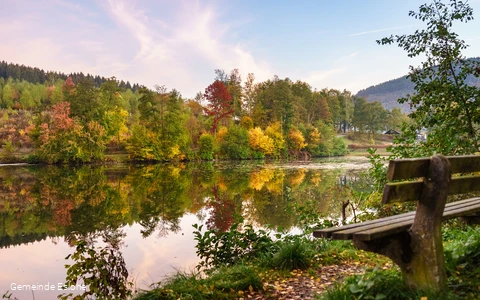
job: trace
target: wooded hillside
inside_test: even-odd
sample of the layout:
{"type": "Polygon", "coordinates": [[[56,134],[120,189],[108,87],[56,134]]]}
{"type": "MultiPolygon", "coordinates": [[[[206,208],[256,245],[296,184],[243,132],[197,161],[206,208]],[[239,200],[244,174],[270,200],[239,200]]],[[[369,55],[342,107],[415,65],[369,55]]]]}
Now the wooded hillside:
{"type": "MultiPolygon", "coordinates": [[[[360,90],[356,95],[356,96],[364,98],[370,102],[377,101],[381,103],[386,109],[390,110],[396,107],[400,107],[404,113],[410,112],[410,108],[408,104],[398,104],[397,99],[404,97],[408,94],[412,94],[414,91],[414,85],[406,76],[391,80],[360,90]]],[[[474,86],[480,87],[480,78],[472,75],[469,75],[466,80],[467,84],[474,86]]],[[[479,57],[475,58],[470,58],[470,60],[480,61],[479,57]]]]}

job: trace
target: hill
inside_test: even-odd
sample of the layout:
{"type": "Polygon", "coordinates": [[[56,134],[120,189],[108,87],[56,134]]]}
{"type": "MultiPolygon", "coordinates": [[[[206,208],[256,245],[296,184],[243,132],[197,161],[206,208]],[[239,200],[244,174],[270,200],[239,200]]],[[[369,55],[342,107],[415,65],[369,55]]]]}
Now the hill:
{"type": "MultiPolygon", "coordinates": [[[[360,90],[356,95],[356,96],[364,98],[371,102],[376,101],[382,103],[385,108],[390,110],[395,107],[400,107],[403,112],[410,112],[410,108],[407,103],[401,104],[397,102],[398,99],[404,97],[408,94],[412,94],[415,92],[414,85],[406,75],[405,76],[391,80],[360,90]]],[[[467,84],[480,87],[480,78],[471,75],[466,78],[467,84]]],[[[480,62],[480,57],[475,58],[469,58],[469,60],[480,62]]]]}
{"type": "MultiPolygon", "coordinates": [[[[93,82],[96,87],[98,87],[109,79],[101,76],[88,74],[86,75],[81,72],[73,72],[69,74],[65,74],[61,72],[49,71],[45,71],[42,69],[17,64],[9,63],[5,61],[0,61],[0,78],[6,80],[10,78],[21,81],[23,80],[35,84],[43,84],[45,83],[54,84],[57,79],[61,79],[65,80],[70,76],[75,84],[82,80],[89,80],[93,82]]],[[[120,80],[118,84],[120,88],[126,89],[130,89],[134,92],[141,87],[136,83],[132,85],[129,81],[120,80]]]]}

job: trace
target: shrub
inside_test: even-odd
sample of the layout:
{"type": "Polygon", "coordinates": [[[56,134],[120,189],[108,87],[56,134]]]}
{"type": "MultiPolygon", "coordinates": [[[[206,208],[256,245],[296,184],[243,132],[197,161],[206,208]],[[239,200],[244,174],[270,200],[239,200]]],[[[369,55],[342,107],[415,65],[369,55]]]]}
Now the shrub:
{"type": "Polygon", "coordinates": [[[290,271],[298,269],[302,270],[307,269],[310,265],[310,259],[313,257],[308,253],[307,248],[301,241],[301,240],[297,238],[292,241],[287,242],[281,245],[278,251],[274,255],[272,261],[272,265],[276,268],[282,270],[290,271]]]}
{"type": "Polygon", "coordinates": [[[200,136],[199,143],[199,155],[201,159],[206,160],[211,160],[213,159],[214,147],[215,140],[212,134],[204,133],[200,136]]]}
{"type": "Polygon", "coordinates": [[[193,226],[196,230],[194,232],[194,238],[197,242],[197,254],[202,260],[196,268],[200,269],[203,267],[208,268],[217,267],[223,265],[232,265],[241,261],[245,258],[254,258],[259,256],[263,252],[272,252],[275,245],[274,241],[270,238],[269,233],[263,230],[255,231],[251,225],[245,225],[244,230],[239,230],[239,223],[234,223],[227,232],[220,232],[213,230],[208,230],[202,234],[203,225],[194,224],[193,226]]]}
{"type": "Polygon", "coordinates": [[[250,148],[248,144],[248,134],[247,130],[237,125],[232,125],[234,126],[229,127],[221,142],[220,147],[220,151],[225,158],[234,159],[245,159],[249,158],[250,154],[250,148]]]}

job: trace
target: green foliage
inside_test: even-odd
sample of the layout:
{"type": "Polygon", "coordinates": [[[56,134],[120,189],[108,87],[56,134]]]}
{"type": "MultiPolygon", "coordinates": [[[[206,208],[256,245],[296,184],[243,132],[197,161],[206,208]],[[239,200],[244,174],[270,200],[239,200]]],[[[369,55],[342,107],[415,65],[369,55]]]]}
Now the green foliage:
{"type": "Polygon", "coordinates": [[[404,286],[401,274],[397,269],[389,270],[384,270],[374,269],[366,272],[365,274],[348,277],[343,284],[338,284],[332,289],[317,298],[317,299],[328,300],[364,299],[390,299],[394,300],[413,299],[419,299],[423,297],[427,299],[459,299],[451,293],[443,294],[438,294],[428,291],[413,291],[404,286]]]}
{"type": "Polygon", "coordinates": [[[257,291],[263,289],[261,279],[252,268],[244,265],[237,265],[230,267],[222,267],[216,270],[214,274],[206,278],[202,278],[199,273],[186,274],[180,272],[172,277],[167,279],[164,283],[160,283],[158,287],[150,291],[141,293],[134,298],[138,300],[148,300],[152,299],[159,300],[193,299],[197,300],[210,299],[236,299],[245,291],[257,291]]]}
{"type": "Polygon", "coordinates": [[[271,252],[274,244],[267,231],[261,230],[255,231],[251,225],[245,225],[243,230],[239,230],[239,223],[234,223],[227,232],[219,232],[215,230],[208,230],[202,233],[203,225],[194,224],[193,226],[196,230],[194,232],[194,238],[197,242],[197,255],[203,260],[196,268],[208,268],[217,267],[221,265],[233,265],[245,259],[258,257],[259,253],[271,252]]]}
{"type": "Polygon", "coordinates": [[[8,141],[4,141],[1,149],[0,156],[0,160],[4,163],[13,162],[16,160],[15,153],[16,148],[15,147],[11,140],[6,140],[8,141]]]}
{"type": "MultiPolygon", "coordinates": [[[[65,283],[66,287],[84,284],[88,288],[80,297],[85,298],[92,296],[98,299],[126,299],[132,295],[132,291],[133,283],[128,281],[128,272],[122,255],[118,248],[109,245],[101,248],[90,245],[85,241],[79,239],[76,243],[75,253],[67,256],[66,259],[71,258],[75,263],[71,265],[66,265],[67,271],[67,275],[65,283]]],[[[71,299],[76,297],[71,294],[63,294],[58,297],[60,299],[71,299]]]]}
{"type": "Polygon", "coordinates": [[[182,101],[177,91],[173,90],[167,94],[166,88],[162,86],[156,86],[156,90],[152,91],[145,88],[140,89],[141,96],[139,100],[140,124],[136,124],[132,130],[132,134],[130,138],[127,142],[126,148],[132,158],[138,160],[146,160],[169,161],[176,159],[183,160],[184,158],[185,147],[188,139],[183,123],[182,101]]]}
{"type": "Polygon", "coordinates": [[[468,60],[460,53],[468,47],[463,40],[452,30],[458,21],[465,23],[473,19],[473,10],[466,2],[453,0],[448,3],[443,3],[438,0],[434,0],[433,3],[421,5],[418,13],[411,11],[409,15],[426,23],[426,28],[409,35],[393,35],[378,41],[379,44],[395,44],[404,49],[409,57],[425,56],[424,62],[417,68],[411,68],[409,77],[415,86],[415,93],[399,100],[400,103],[409,103],[410,107],[414,109],[410,116],[414,122],[407,126],[399,137],[395,139],[395,143],[398,147],[393,148],[393,154],[397,157],[416,157],[435,152],[447,155],[476,153],[479,148],[478,122],[480,114],[480,108],[477,103],[480,99],[480,88],[468,84],[467,78],[472,75],[478,76],[479,64],[478,60],[468,60]],[[427,141],[415,141],[414,134],[426,127],[428,131],[427,141]]]}
{"type": "Polygon", "coordinates": [[[313,253],[309,252],[304,242],[297,238],[292,241],[288,241],[281,244],[278,251],[274,255],[272,259],[272,266],[278,269],[282,270],[291,271],[299,269],[299,270],[303,270],[307,269],[310,265],[310,261],[313,257],[313,253]]]}
{"type": "Polygon", "coordinates": [[[335,156],[342,156],[346,154],[347,152],[347,147],[344,140],[341,138],[334,137],[333,144],[332,155],[335,156]]]}
{"type": "Polygon", "coordinates": [[[376,149],[370,148],[366,151],[368,152],[367,159],[369,160],[370,164],[367,175],[370,180],[374,190],[379,192],[383,191],[383,188],[386,183],[387,179],[387,172],[386,159],[381,157],[380,155],[376,153],[376,149]]]}
{"type": "Polygon", "coordinates": [[[248,142],[248,134],[247,130],[237,125],[232,125],[234,126],[229,127],[227,133],[223,137],[223,139],[220,144],[220,151],[223,156],[230,159],[246,159],[250,157],[250,148],[248,142]]]}
{"type": "Polygon", "coordinates": [[[345,155],[347,152],[346,144],[342,138],[337,138],[336,135],[335,130],[333,126],[320,121],[315,124],[315,128],[317,128],[320,136],[320,142],[315,146],[313,145],[308,148],[310,152],[313,156],[323,157],[328,156],[336,156],[345,155]]]}
{"type": "Polygon", "coordinates": [[[201,159],[206,160],[212,160],[213,158],[214,149],[215,143],[215,139],[212,134],[207,133],[203,133],[200,137],[199,142],[199,155],[201,159]]]}
{"type": "Polygon", "coordinates": [[[455,293],[465,298],[471,297],[478,293],[478,286],[480,286],[480,233],[477,227],[471,226],[457,226],[460,224],[455,224],[456,226],[452,228],[445,226],[442,229],[446,262],[447,274],[449,278],[449,284],[455,293]]]}

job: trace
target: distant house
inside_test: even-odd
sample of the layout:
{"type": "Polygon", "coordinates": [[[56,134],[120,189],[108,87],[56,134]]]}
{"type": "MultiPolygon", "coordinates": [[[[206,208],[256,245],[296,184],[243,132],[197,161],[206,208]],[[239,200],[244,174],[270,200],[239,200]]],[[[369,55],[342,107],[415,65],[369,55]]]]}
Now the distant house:
{"type": "Polygon", "coordinates": [[[383,134],[393,135],[397,135],[401,133],[399,132],[391,129],[387,131],[383,134]]]}

